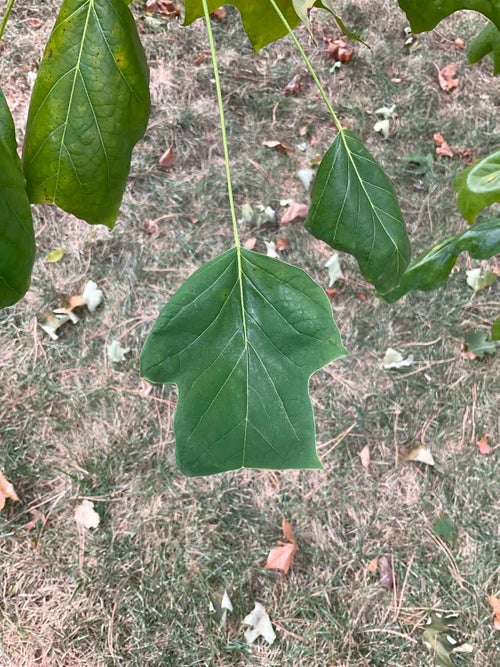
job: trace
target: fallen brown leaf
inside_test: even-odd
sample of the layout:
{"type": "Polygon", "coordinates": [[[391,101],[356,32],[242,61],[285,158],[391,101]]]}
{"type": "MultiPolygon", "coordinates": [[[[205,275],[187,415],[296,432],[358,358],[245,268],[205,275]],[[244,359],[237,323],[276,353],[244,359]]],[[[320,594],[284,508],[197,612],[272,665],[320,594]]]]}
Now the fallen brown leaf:
{"type": "Polygon", "coordinates": [[[161,233],[161,229],[156,220],[145,219],[143,222],[143,229],[145,233],[149,235],[153,238],[157,238],[161,233]]]}
{"type": "Polygon", "coordinates": [[[329,288],[331,289],[326,288],[325,291],[326,294],[330,299],[341,291],[337,288],[329,288]]]}
{"type": "Polygon", "coordinates": [[[163,168],[170,168],[174,162],[175,156],[175,152],[173,147],[169,147],[162,155],[159,160],[159,165],[163,168]]]}
{"type": "Polygon", "coordinates": [[[283,518],[282,521],[282,529],[283,535],[287,542],[279,541],[279,546],[272,549],[269,553],[265,567],[267,569],[277,569],[287,573],[291,566],[293,559],[298,547],[294,537],[293,531],[288,521],[283,518]]]}
{"type": "Polygon", "coordinates": [[[360,460],[363,468],[366,470],[369,468],[370,460],[370,453],[369,446],[365,445],[361,451],[359,453],[360,460]]]}
{"type": "Polygon", "coordinates": [[[290,148],[279,141],[275,140],[265,140],[261,144],[269,148],[285,154],[290,157],[291,152],[290,148]]]}
{"type": "Polygon", "coordinates": [[[204,62],[209,56],[208,57],[208,53],[203,52],[195,59],[193,64],[197,66],[204,62]]]}
{"type": "Polygon", "coordinates": [[[439,84],[442,90],[448,92],[454,88],[458,86],[459,80],[455,78],[457,67],[457,63],[450,63],[444,67],[438,72],[438,76],[439,84]]]}
{"type": "Polygon", "coordinates": [[[437,133],[432,136],[436,145],[436,154],[439,156],[449,157],[453,157],[454,154],[449,145],[446,141],[441,134],[437,133]]]}
{"type": "Polygon", "coordinates": [[[300,74],[295,74],[291,80],[285,87],[281,93],[286,96],[292,94],[298,93],[301,88],[301,78],[300,74]]]}
{"type": "Polygon", "coordinates": [[[465,49],[465,45],[464,41],[460,38],[456,38],[454,41],[454,44],[458,49],[463,50],[465,49]]]}
{"type": "Polygon", "coordinates": [[[492,595],[488,595],[488,601],[493,610],[494,614],[494,626],[495,630],[500,631],[500,599],[492,595]]]}
{"type": "Polygon", "coordinates": [[[491,448],[488,442],[490,438],[491,437],[489,433],[485,433],[477,442],[478,449],[480,454],[482,455],[486,455],[490,454],[491,450],[491,448]]]}
{"type": "Polygon", "coordinates": [[[147,0],[145,7],[146,11],[159,14],[168,18],[172,19],[180,16],[181,12],[179,7],[171,0],[147,0]]]}
{"type": "Polygon", "coordinates": [[[257,241],[257,237],[250,237],[244,242],[243,246],[248,250],[253,250],[255,246],[257,241]]]}
{"type": "Polygon", "coordinates": [[[391,564],[389,558],[385,556],[381,556],[378,560],[378,567],[380,575],[380,586],[386,590],[391,590],[394,586],[394,576],[391,564]]]}
{"type": "Polygon", "coordinates": [[[348,44],[344,39],[340,38],[332,40],[325,38],[327,45],[328,53],[331,58],[342,63],[348,63],[351,59],[354,53],[353,47],[348,44]]]}
{"type": "Polygon", "coordinates": [[[307,205],[299,202],[291,201],[287,208],[280,220],[281,225],[287,224],[293,222],[295,219],[300,218],[302,219],[307,217],[308,211],[309,210],[307,205]]]}
{"type": "Polygon", "coordinates": [[[36,528],[38,522],[40,521],[43,527],[47,520],[45,516],[37,509],[29,509],[29,513],[33,518],[23,526],[24,529],[30,531],[36,528]]]}
{"type": "Polygon", "coordinates": [[[224,7],[221,7],[217,9],[210,13],[210,17],[217,20],[222,21],[226,18],[227,14],[227,13],[224,7]]]}
{"type": "Polygon", "coordinates": [[[276,250],[281,251],[283,251],[289,248],[289,242],[285,237],[277,236],[275,242],[276,250]]]}
{"type": "Polygon", "coordinates": [[[368,566],[368,570],[371,574],[375,574],[378,568],[378,557],[374,557],[369,563],[368,566]]]}
{"type": "Polygon", "coordinates": [[[6,499],[9,498],[15,501],[19,501],[19,499],[12,484],[11,484],[0,470],[0,511],[4,508],[6,499]]]}

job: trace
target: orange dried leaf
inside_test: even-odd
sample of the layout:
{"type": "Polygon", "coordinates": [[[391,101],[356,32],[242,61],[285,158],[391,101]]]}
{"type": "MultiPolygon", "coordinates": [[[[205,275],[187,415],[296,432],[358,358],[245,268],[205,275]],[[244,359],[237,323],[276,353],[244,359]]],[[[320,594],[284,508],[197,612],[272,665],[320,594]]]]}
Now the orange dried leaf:
{"type": "Polygon", "coordinates": [[[145,10],[152,13],[156,13],[171,19],[179,17],[181,13],[179,8],[176,3],[171,0],[146,0],[145,10]]]}
{"type": "Polygon", "coordinates": [[[300,74],[295,74],[291,80],[285,87],[281,93],[286,96],[292,94],[298,93],[301,88],[301,79],[300,74]]]}
{"type": "Polygon", "coordinates": [[[276,250],[281,251],[283,251],[289,248],[289,242],[285,237],[277,236],[275,242],[276,250]]]}
{"type": "Polygon", "coordinates": [[[369,563],[368,566],[368,570],[371,574],[375,574],[378,568],[378,557],[374,557],[369,563]]]}
{"type": "Polygon", "coordinates": [[[171,167],[175,158],[175,152],[173,147],[169,147],[162,155],[159,161],[159,165],[163,168],[167,168],[171,167]]]}
{"type": "Polygon", "coordinates": [[[353,47],[348,44],[344,39],[340,38],[334,40],[326,39],[328,51],[329,56],[336,61],[340,61],[342,63],[348,63],[351,59],[353,55],[354,51],[353,47]]]}
{"type": "Polygon", "coordinates": [[[253,250],[256,244],[257,240],[257,238],[255,237],[250,237],[243,244],[245,249],[249,250],[253,250]]]}
{"type": "Polygon", "coordinates": [[[287,224],[292,222],[298,218],[306,218],[309,210],[307,205],[302,203],[292,201],[288,206],[280,221],[280,224],[287,224]]]}
{"type": "Polygon", "coordinates": [[[204,52],[202,52],[194,61],[194,65],[198,66],[199,65],[205,61],[208,57],[208,54],[204,52]]]}
{"type": "Polygon", "coordinates": [[[465,49],[465,45],[464,41],[460,38],[456,38],[454,41],[454,44],[458,49],[463,50],[465,49]]]}
{"type": "Polygon", "coordinates": [[[490,454],[491,450],[491,448],[488,442],[490,438],[491,437],[489,433],[485,433],[477,442],[478,449],[480,454],[482,455],[486,455],[490,454]]]}
{"type": "Polygon", "coordinates": [[[276,140],[265,140],[261,144],[269,148],[285,154],[289,156],[291,152],[290,148],[285,145],[281,142],[276,140]]]}
{"type": "Polygon", "coordinates": [[[432,136],[436,145],[436,154],[439,156],[449,157],[453,157],[454,154],[449,145],[446,141],[441,134],[437,133],[432,136]]]}
{"type": "Polygon", "coordinates": [[[488,601],[493,610],[494,614],[494,626],[495,630],[500,631],[500,599],[492,595],[488,595],[488,601]]]}
{"type": "Polygon", "coordinates": [[[439,84],[442,90],[448,92],[454,88],[458,86],[459,80],[455,78],[457,67],[457,63],[451,63],[444,67],[438,72],[438,76],[439,84]]]}
{"type": "Polygon", "coordinates": [[[0,470],[0,512],[5,505],[6,498],[10,498],[14,501],[19,501],[19,499],[12,484],[11,484],[0,470]]]}
{"type": "Polygon", "coordinates": [[[284,537],[288,542],[279,541],[279,546],[272,549],[269,553],[265,567],[267,569],[277,569],[287,573],[291,566],[293,559],[298,547],[293,534],[293,531],[290,524],[284,518],[282,521],[282,529],[284,537]]]}
{"type": "Polygon", "coordinates": [[[29,513],[33,518],[23,526],[24,529],[30,531],[36,528],[38,522],[40,521],[42,523],[42,527],[46,523],[47,519],[38,509],[29,509],[29,513]]]}

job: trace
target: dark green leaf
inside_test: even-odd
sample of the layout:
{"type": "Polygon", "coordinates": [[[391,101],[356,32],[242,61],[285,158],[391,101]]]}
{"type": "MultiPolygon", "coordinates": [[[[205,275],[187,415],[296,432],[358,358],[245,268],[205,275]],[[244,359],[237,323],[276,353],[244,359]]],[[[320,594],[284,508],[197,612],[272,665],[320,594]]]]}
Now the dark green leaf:
{"type": "Polygon", "coordinates": [[[446,281],[460,252],[467,251],[474,259],[486,259],[500,252],[500,219],[493,219],[474,224],[464,232],[446,238],[432,248],[421,255],[410,264],[399,285],[382,296],[387,302],[394,302],[410,291],[421,290],[427,291],[434,289],[446,281]]]}
{"type": "Polygon", "coordinates": [[[321,467],[315,448],[315,432],[312,408],[308,396],[308,381],[311,374],[330,361],[345,354],[338,331],[333,321],[330,305],[322,289],[301,270],[280,261],[245,250],[231,249],[198,269],[181,287],[163,309],[144,346],[141,357],[141,374],[152,383],[177,383],[179,396],[175,419],[177,465],[188,475],[205,475],[243,467],[284,469],[321,467]]]}
{"type": "Polygon", "coordinates": [[[146,60],[130,10],[122,0],[65,0],[45,50],[34,88],[29,113],[24,149],[24,164],[31,201],[38,203],[55,203],[63,209],[93,224],[101,223],[113,227],[117,215],[129,171],[132,148],[144,133],[149,113],[148,73],[146,60]]]}
{"type": "Polygon", "coordinates": [[[493,60],[494,74],[496,75],[500,74],[500,30],[493,23],[489,22],[471,43],[467,51],[468,58],[468,62],[472,64],[476,63],[489,54],[491,54],[493,60]]]}
{"type": "Polygon", "coordinates": [[[500,149],[486,156],[458,174],[454,182],[454,188],[457,194],[457,203],[461,213],[468,222],[473,222],[477,216],[484,208],[500,201],[500,149]]]}
{"type": "Polygon", "coordinates": [[[495,343],[487,340],[487,334],[482,331],[476,331],[466,336],[465,341],[467,348],[477,356],[481,358],[486,354],[494,354],[496,349],[495,343]]]}
{"type": "MultiPolygon", "coordinates": [[[[208,8],[210,13],[224,4],[230,4],[236,7],[241,15],[243,26],[255,50],[275,41],[286,35],[287,31],[273,7],[268,0],[235,0],[225,3],[220,0],[207,0],[208,8]]],[[[189,25],[198,18],[204,17],[202,0],[185,0],[185,25],[189,25]]],[[[276,0],[277,4],[291,27],[295,28],[301,22],[293,7],[293,0],[276,0]]]]}
{"type": "Polygon", "coordinates": [[[456,11],[464,9],[475,10],[482,13],[500,28],[500,3],[496,0],[398,0],[400,7],[406,14],[410,23],[413,32],[416,33],[431,30],[443,19],[456,11]]]}
{"type": "Polygon", "coordinates": [[[350,131],[343,131],[338,135],[321,162],[311,191],[311,206],[305,225],[314,236],[326,242],[332,247],[353,254],[357,259],[363,276],[375,285],[380,293],[386,292],[399,282],[409,262],[410,246],[404,223],[393,185],[384,172],[361,142],[350,131]]]}
{"type": "Polygon", "coordinates": [[[500,318],[497,318],[493,323],[491,331],[491,339],[494,341],[500,341],[500,318]]]}
{"type": "Polygon", "coordinates": [[[23,297],[28,289],[35,256],[35,243],[30,204],[26,191],[26,184],[17,150],[14,124],[4,95],[0,90],[0,268],[0,308],[11,305],[23,297]]]}

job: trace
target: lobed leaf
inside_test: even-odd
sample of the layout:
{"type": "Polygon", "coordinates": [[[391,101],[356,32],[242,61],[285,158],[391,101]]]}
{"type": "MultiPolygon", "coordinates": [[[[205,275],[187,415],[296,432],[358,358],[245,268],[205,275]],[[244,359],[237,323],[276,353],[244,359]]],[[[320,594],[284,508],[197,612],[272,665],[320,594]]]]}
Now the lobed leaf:
{"type": "Polygon", "coordinates": [[[26,191],[26,184],[17,150],[14,124],[4,95],[0,90],[0,163],[2,167],[0,171],[0,308],[12,305],[24,296],[29,287],[35,255],[35,242],[30,204],[26,191]]]}
{"type": "Polygon", "coordinates": [[[398,284],[408,264],[410,256],[410,244],[393,185],[384,172],[361,142],[349,131],[343,130],[336,138],[321,162],[311,191],[311,206],[304,226],[316,237],[326,242],[332,247],[349,253],[357,258],[363,276],[375,285],[381,294],[398,284]]]}
{"type": "Polygon", "coordinates": [[[467,51],[468,59],[469,64],[473,64],[478,62],[489,54],[491,54],[493,61],[494,75],[500,74],[500,29],[490,22],[489,22],[474,39],[471,43],[467,51]]]}
{"type": "Polygon", "coordinates": [[[457,203],[461,213],[468,222],[472,223],[480,212],[488,206],[500,202],[500,150],[497,150],[459,173],[454,182],[454,188],[457,194],[457,203]]]}
{"type": "Polygon", "coordinates": [[[434,289],[446,281],[460,253],[466,251],[475,259],[487,259],[500,252],[500,219],[493,219],[474,224],[464,232],[448,237],[421,255],[410,264],[399,285],[381,296],[388,302],[394,302],[410,291],[421,290],[426,291],[434,289]]]}
{"type": "Polygon", "coordinates": [[[45,50],[33,91],[28,118],[23,157],[29,195],[33,203],[52,203],[92,224],[104,224],[113,228],[126,184],[133,146],[144,134],[149,114],[149,79],[146,59],[132,15],[123,0],[64,0],[45,50]]]}
{"type": "Polygon", "coordinates": [[[500,29],[500,3],[496,0],[398,0],[400,7],[406,14],[411,26],[412,31],[415,33],[431,30],[443,19],[456,11],[465,9],[478,11],[488,18],[500,29]]]}
{"type": "Polygon", "coordinates": [[[321,468],[315,447],[315,432],[312,408],[308,395],[309,376],[330,361],[346,354],[332,316],[331,307],[323,290],[301,270],[285,263],[247,250],[233,248],[204,265],[187,280],[164,307],[145,344],[141,356],[141,375],[153,383],[171,382],[178,385],[178,403],[175,417],[176,455],[179,468],[188,475],[205,475],[240,468],[321,468]]]}

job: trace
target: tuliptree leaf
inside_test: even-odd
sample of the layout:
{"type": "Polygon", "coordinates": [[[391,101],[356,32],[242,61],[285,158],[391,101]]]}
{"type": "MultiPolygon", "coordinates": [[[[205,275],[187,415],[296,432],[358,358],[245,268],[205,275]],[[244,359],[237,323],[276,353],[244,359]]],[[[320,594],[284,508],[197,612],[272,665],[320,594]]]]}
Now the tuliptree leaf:
{"type": "Polygon", "coordinates": [[[312,408],[308,396],[308,381],[311,374],[330,361],[346,353],[333,320],[330,306],[324,291],[301,270],[285,263],[247,250],[233,248],[204,265],[191,276],[164,307],[145,344],[141,356],[141,375],[153,383],[171,382],[178,385],[178,402],[175,419],[176,453],[179,468],[188,475],[205,475],[240,468],[321,468],[315,449],[315,433],[312,408]]]}
{"type": "Polygon", "coordinates": [[[316,237],[326,242],[332,247],[353,254],[358,261],[362,273],[367,280],[373,283],[382,294],[398,284],[409,262],[410,246],[404,223],[395,192],[391,182],[362,143],[350,131],[340,132],[324,157],[318,169],[311,193],[311,206],[304,226],[316,237]]]}
{"type": "Polygon", "coordinates": [[[28,289],[35,256],[35,243],[30,204],[26,191],[26,184],[17,150],[14,124],[4,95],[0,90],[0,256],[0,308],[12,305],[24,295],[28,289]]]}
{"type": "Polygon", "coordinates": [[[114,225],[128,176],[132,148],[144,133],[149,113],[148,73],[146,60],[131,13],[123,0],[64,0],[46,48],[34,87],[28,118],[23,157],[29,195],[33,203],[53,203],[92,224],[114,225]]]}
{"type": "MultiPolygon", "coordinates": [[[[221,0],[207,0],[208,8],[210,13],[224,4],[230,4],[236,7],[241,15],[243,26],[253,46],[256,51],[268,44],[277,40],[286,35],[287,31],[273,7],[268,0],[236,0],[226,3],[221,0]]],[[[202,0],[185,0],[185,26],[204,15],[202,0]]],[[[276,0],[277,4],[291,27],[294,28],[300,24],[301,20],[294,9],[293,0],[276,0]]]]}
{"type": "Polygon", "coordinates": [[[410,23],[413,32],[416,33],[431,30],[443,19],[456,11],[464,9],[473,10],[477,11],[483,14],[500,28],[500,3],[496,0],[398,0],[400,7],[406,14],[410,23]]]}
{"type": "Polygon", "coordinates": [[[454,182],[454,188],[457,194],[457,203],[461,213],[468,222],[473,222],[477,216],[484,208],[500,201],[500,150],[497,150],[459,173],[454,182]]]}
{"type": "Polygon", "coordinates": [[[401,281],[396,287],[382,296],[387,302],[394,302],[410,291],[419,290],[427,291],[434,289],[446,281],[455,263],[457,256],[462,252],[467,250],[474,259],[487,259],[500,252],[500,219],[493,219],[474,224],[463,232],[446,238],[432,248],[422,254],[410,264],[401,281]]]}
{"type": "Polygon", "coordinates": [[[493,59],[494,75],[500,74],[500,29],[490,22],[488,23],[475,38],[471,43],[467,51],[468,59],[469,64],[473,64],[478,62],[490,53],[493,59]]]}

